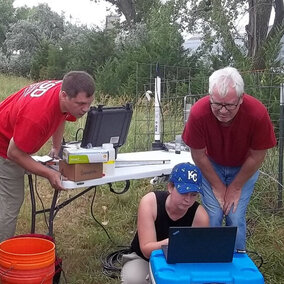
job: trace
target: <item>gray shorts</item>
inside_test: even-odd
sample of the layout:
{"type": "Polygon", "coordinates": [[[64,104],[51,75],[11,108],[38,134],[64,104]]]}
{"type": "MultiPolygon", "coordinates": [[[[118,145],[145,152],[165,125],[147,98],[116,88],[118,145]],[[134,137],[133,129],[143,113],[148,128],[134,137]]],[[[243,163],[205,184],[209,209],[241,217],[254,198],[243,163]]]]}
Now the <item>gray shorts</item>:
{"type": "Polygon", "coordinates": [[[149,262],[145,260],[139,256],[134,252],[132,253],[123,255],[122,260],[123,268],[122,266],[121,275],[121,283],[126,284],[150,284],[151,282],[149,276],[149,262]]]}
{"type": "Polygon", "coordinates": [[[10,237],[14,236],[16,228],[17,218],[22,204],[24,199],[24,178],[25,170],[21,167],[15,163],[7,159],[0,157],[0,242],[10,237]]]}

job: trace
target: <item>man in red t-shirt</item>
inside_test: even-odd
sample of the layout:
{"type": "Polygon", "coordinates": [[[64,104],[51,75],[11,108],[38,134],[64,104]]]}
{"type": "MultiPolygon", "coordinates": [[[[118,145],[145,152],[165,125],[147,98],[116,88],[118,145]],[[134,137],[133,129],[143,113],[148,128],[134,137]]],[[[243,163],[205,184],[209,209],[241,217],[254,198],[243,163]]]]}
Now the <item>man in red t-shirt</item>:
{"type": "Polygon", "coordinates": [[[260,101],[244,93],[244,82],[236,68],[227,67],[216,71],[209,77],[209,95],[204,97],[195,103],[192,108],[182,136],[184,141],[191,149],[192,158],[197,166],[201,169],[203,176],[203,187],[204,195],[202,199],[205,208],[210,217],[210,226],[221,226],[224,218],[227,226],[238,226],[235,249],[246,250],[246,209],[259,174],[258,170],[264,160],[267,150],[277,144],[272,124],[266,109],[260,101]]]}
{"type": "Polygon", "coordinates": [[[30,155],[38,151],[52,135],[52,148],[49,154],[53,157],[57,156],[60,149],[63,136],[65,121],[68,120],[74,121],[78,118],[82,117],[89,109],[92,102],[95,89],[94,79],[88,74],[82,71],[71,71],[65,75],[62,81],[54,80],[35,83],[22,89],[18,92],[10,96],[0,103],[0,216],[0,242],[14,235],[16,226],[17,217],[24,198],[24,173],[27,171],[44,177],[48,179],[52,187],[59,191],[63,189],[60,178],[60,173],[45,166],[33,160],[30,155]]]}

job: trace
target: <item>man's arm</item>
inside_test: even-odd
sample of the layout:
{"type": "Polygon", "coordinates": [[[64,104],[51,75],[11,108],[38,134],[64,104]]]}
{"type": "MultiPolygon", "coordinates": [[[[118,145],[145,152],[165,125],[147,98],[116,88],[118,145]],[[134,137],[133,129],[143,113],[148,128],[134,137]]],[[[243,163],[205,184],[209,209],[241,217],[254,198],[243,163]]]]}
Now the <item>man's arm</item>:
{"type": "Polygon", "coordinates": [[[230,185],[228,186],[225,198],[224,211],[226,215],[228,214],[232,206],[233,206],[233,212],[235,212],[237,208],[241,193],[242,188],[244,185],[248,180],[260,167],[262,163],[263,162],[267,152],[267,150],[254,150],[250,149],[249,154],[249,155],[242,166],[239,172],[234,179],[230,185]]]}
{"type": "Polygon", "coordinates": [[[211,186],[214,194],[220,205],[222,209],[223,209],[226,190],[226,185],[224,184],[216,173],[207,155],[206,154],[206,149],[192,149],[191,147],[191,150],[192,158],[194,162],[200,169],[204,177],[207,179],[211,186]]]}
{"type": "Polygon", "coordinates": [[[61,184],[61,175],[60,173],[45,166],[35,161],[26,153],[20,150],[16,145],[13,139],[13,137],[10,141],[8,148],[7,153],[8,158],[18,164],[23,168],[30,172],[34,173],[34,174],[42,176],[48,179],[52,187],[58,190],[62,190],[64,189],[61,184]]]}
{"type": "Polygon", "coordinates": [[[65,125],[65,121],[61,124],[60,124],[55,132],[52,136],[52,148],[50,152],[49,151],[49,156],[51,156],[53,158],[59,158],[58,155],[60,151],[63,137],[65,125]]]}
{"type": "Polygon", "coordinates": [[[162,245],[168,245],[168,238],[161,241],[157,241],[156,234],[155,226],[155,222],[157,211],[156,198],[153,192],[147,194],[141,199],[138,210],[138,218],[137,222],[139,242],[140,244],[140,248],[143,254],[146,258],[150,258],[151,253],[153,250],[160,249],[162,245]]]}

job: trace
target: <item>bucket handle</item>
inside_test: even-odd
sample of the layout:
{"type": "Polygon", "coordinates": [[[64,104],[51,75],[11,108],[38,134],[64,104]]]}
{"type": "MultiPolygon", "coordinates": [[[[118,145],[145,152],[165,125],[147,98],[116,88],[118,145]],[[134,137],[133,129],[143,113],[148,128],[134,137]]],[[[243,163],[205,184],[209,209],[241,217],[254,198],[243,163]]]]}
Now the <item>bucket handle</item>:
{"type": "Polygon", "coordinates": [[[46,279],[51,276],[52,276],[53,273],[50,273],[44,277],[40,283],[41,284],[43,284],[46,279]]]}
{"type": "Polygon", "coordinates": [[[2,273],[0,271],[0,275],[1,277],[4,276],[12,270],[14,269],[14,267],[12,264],[10,267],[6,269],[7,270],[2,273]]]}

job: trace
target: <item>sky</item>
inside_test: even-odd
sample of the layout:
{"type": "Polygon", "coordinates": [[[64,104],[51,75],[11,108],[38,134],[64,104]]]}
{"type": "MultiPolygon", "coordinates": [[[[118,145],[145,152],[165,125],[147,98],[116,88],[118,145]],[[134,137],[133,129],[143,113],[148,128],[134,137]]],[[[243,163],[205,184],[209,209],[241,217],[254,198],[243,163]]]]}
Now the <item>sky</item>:
{"type": "Polygon", "coordinates": [[[64,12],[66,20],[70,21],[74,24],[84,24],[88,26],[88,27],[97,26],[104,29],[105,23],[105,19],[108,14],[115,14],[113,6],[111,4],[104,1],[103,0],[98,3],[88,0],[14,0],[14,7],[20,7],[25,5],[29,7],[36,6],[41,3],[45,3],[54,11],[61,15],[62,12],[64,12]],[[72,17],[70,20],[70,16],[72,17]]]}

